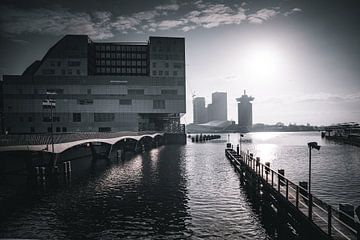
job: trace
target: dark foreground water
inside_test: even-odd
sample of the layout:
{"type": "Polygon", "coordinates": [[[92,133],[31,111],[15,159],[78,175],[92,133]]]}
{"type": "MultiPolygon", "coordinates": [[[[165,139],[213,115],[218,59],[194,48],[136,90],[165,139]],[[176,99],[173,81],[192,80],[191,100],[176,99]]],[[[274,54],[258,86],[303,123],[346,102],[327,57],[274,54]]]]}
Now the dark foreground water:
{"type": "MultiPolygon", "coordinates": [[[[49,183],[32,186],[24,185],[19,194],[14,199],[10,213],[6,213],[0,221],[0,237],[52,239],[82,239],[86,238],[99,239],[133,238],[148,239],[180,239],[184,238],[197,239],[203,238],[224,239],[265,239],[275,237],[266,231],[263,219],[257,212],[241,186],[237,175],[223,154],[227,137],[225,133],[222,140],[201,144],[189,143],[184,146],[167,146],[155,149],[122,162],[109,164],[99,163],[97,168],[86,171],[79,171],[75,168],[70,178],[60,179],[57,187],[49,183]]],[[[242,148],[251,150],[264,161],[270,161],[273,168],[284,168],[287,176],[295,181],[307,180],[307,151],[306,142],[317,140],[322,146],[321,151],[313,156],[313,188],[316,195],[334,205],[344,201],[360,206],[360,148],[344,145],[340,145],[322,141],[317,133],[253,133],[246,135],[242,148]]],[[[234,144],[238,144],[239,134],[231,134],[230,139],[234,144]]],[[[0,185],[5,183],[9,185],[8,181],[3,181],[0,185]]]]}

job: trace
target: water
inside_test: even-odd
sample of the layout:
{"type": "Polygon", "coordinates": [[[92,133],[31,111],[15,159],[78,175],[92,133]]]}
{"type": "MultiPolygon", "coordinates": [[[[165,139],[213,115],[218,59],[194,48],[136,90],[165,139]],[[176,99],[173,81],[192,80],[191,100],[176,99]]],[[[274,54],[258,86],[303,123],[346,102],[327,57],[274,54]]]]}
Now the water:
{"type": "MultiPolygon", "coordinates": [[[[51,185],[26,187],[14,203],[14,210],[0,221],[0,237],[24,238],[77,239],[91,238],[95,239],[134,238],[176,239],[183,238],[198,239],[202,238],[253,239],[267,239],[272,238],[265,229],[261,216],[257,212],[240,184],[238,176],[224,155],[224,150],[227,134],[224,134],[221,141],[214,140],[203,144],[189,143],[184,146],[164,146],[120,163],[99,165],[97,169],[81,173],[74,170],[71,179],[62,180],[58,186],[51,185]]],[[[242,148],[249,149],[264,162],[269,160],[273,169],[284,168],[287,176],[295,181],[306,180],[308,163],[306,142],[317,140],[322,147],[319,153],[313,152],[313,183],[312,188],[317,196],[335,205],[339,202],[347,202],[360,206],[360,148],[321,141],[318,133],[247,133],[242,148]]],[[[238,144],[239,134],[231,134],[230,139],[234,144],[238,144]]]]}
{"type": "MultiPolygon", "coordinates": [[[[270,132],[266,133],[249,133],[244,136],[245,143],[242,143],[242,150],[250,150],[256,156],[260,157],[261,162],[270,162],[273,170],[284,169],[286,178],[287,177],[295,183],[302,181],[308,181],[309,157],[307,143],[314,141],[321,145],[320,151],[312,150],[312,161],[311,190],[315,196],[336,207],[341,203],[348,203],[355,206],[360,206],[360,148],[355,146],[340,144],[321,138],[319,132],[276,133],[270,132]],[[251,142],[246,142],[246,140],[251,140],[251,142]]],[[[231,134],[230,138],[234,146],[239,143],[239,134],[231,134]]]]}

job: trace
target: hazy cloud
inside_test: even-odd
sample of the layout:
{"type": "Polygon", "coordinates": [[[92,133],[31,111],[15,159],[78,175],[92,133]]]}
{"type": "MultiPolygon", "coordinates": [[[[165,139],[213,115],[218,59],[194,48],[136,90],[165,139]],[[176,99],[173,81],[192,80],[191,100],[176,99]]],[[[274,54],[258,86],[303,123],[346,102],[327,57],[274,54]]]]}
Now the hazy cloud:
{"type": "Polygon", "coordinates": [[[268,20],[275,16],[279,14],[281,12],[277,9],[268,9],[264,8],[266,9],[262,9],[253,14],[250,14],[247,19],[250,23],[260,24],[267,20],[268,20]]]}
{"type": "MultiPolygon", "coordinates": [[[[253,13],[248,9],[243,8],[244,4],[239,5],[223,4],[215,4],[198,0],[198,1],[179,4],[173,1],[169,4],[159,5],[150,10],[137,12],[127,15],[117,15],[110,11],[78,12],[74,12],[68,9],[57,6],[50,9],[46,8],[32,9],[27,10],[9,7],[4,7],[0,8],[1,32],[14,35],[26,33],[34,33],[56,35],[56,36],[68,34],[86,34],[95,39],[107,39],[113,37],[116,33],[141,32],[145,31],[154,32],[160,30],[176,30],[186,32],[200,27],[205,28],[213,28],[223,25],[240,24],[245,21],[252,23],[260,24],[274,17],[280,13],[280,8],[261,9],[253,13]]],[[[295,8],[282,14],[287,16],[302,10],[295,8]]]]}

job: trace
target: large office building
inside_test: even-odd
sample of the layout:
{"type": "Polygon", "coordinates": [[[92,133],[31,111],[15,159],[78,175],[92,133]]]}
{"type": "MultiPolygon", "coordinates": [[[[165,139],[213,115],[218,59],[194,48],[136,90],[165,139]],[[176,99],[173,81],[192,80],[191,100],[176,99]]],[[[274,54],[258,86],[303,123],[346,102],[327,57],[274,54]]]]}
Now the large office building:
{"type": "Polygon", "coordinates": [[[197,97],[193,99],[193,123],[197,124],[206,123],[207,121],[207,116],[205,104],[205,98],[203,97],[197,97]]]}
{"type": "Polygon", "coordinates": [[[249,130],[252,126],[253,122],[252,117],[252,103],[251,103],[254,99],[254,97],[250,96],[247,95],[245,90],[244,93],[241,97],[236,99],[238,103],[238,123],[239,127],[245,129],[249,130]]]}
{"type": "Polygon", "coordinates": [[[225,92],[216,92],[212,93],[212,104],[209,106],[208,107],[209,117],[208,121],[227,121],[227,93],[225,92]]]}
{"type": "Polygon", "coordinates": [[[185,99],[185,38],[155,37],[150,37],[147,42],[95,42],[85,35],[67,35],[48,50],[42,60],[36,61],[25,70],[22,75],[5,75],[1,84],[1,122],[3,131],[10,133],[30,133],[51,132],[51,121],[55,132],[140,131],[152,130],[161,131],[174,131],[180,126],[180,117],[186,112],[185,99]]]}

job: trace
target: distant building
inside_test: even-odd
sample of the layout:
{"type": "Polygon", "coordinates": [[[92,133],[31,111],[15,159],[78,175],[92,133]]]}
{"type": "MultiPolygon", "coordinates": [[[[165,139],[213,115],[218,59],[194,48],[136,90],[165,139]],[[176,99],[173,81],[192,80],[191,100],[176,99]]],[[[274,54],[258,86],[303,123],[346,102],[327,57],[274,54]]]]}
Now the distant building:
{"type": "Polygon", "coordinates": [[[36,61],[27,68],[22,75],[5,75],[1,84],[2,91],[0,97],[1,123],[6,131],[10,133],[32,133],[51,132],[50,123],[54,122],[54,132],[138,131],[152,130],[161,131],[170,131],[180,126],[180,116],[186,112],[185,99],[185,38],[155,37],[150,37],[147,42],[95,42],[85,35],[67,35],[51,47],[41,61],[36,61]],[[56,103],[55,109],[47,98],[53,99],[56,103]],[[53,115],[52,120],[49,109],[53,109],[53,115]]]}
{"type": "Polygon", "coordinates": [[[254,97],[246,95],[246,91],[244,91],[244,95],[240,96],[242,97],[236,99],[238,103],[238,124],[240,128],[244,128],[248,129],[252,127],[253,122],[252,115],[252,105],[251,101],[255,100],[254,99],[254,97]]]}
{"type": "Polygon", "coordinates": [[[205,98],[203,97],[197,97],[193,99],[193,123],[195,124],[199,124],[207,122],[207,114],[205,104],[205,98]]]}
{"type": "Polygon", "coordinates": [[[227,93],[225,92],[216,92],[212,93],[212,104],[208,106],[208,121],[227,121],[227,93]]]}

